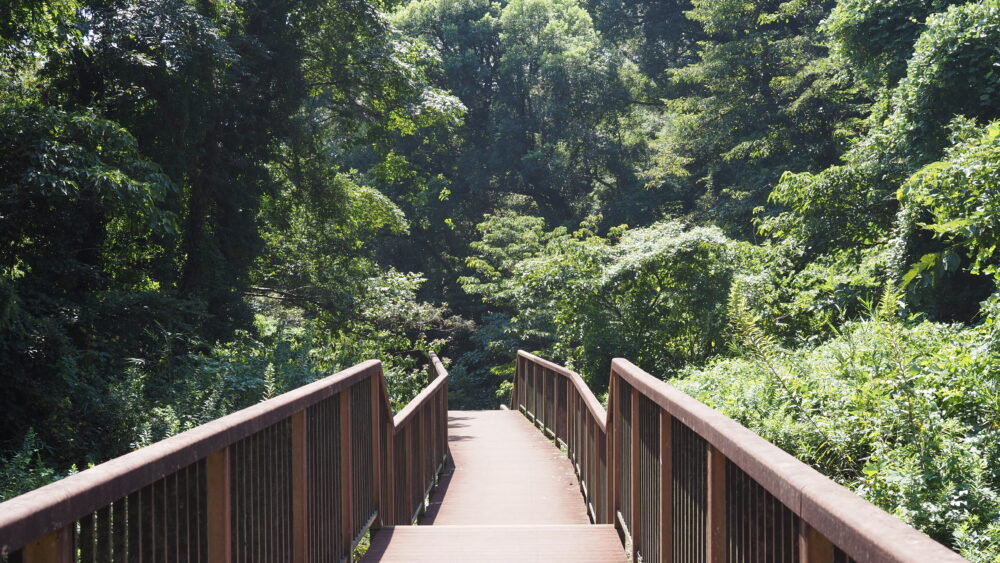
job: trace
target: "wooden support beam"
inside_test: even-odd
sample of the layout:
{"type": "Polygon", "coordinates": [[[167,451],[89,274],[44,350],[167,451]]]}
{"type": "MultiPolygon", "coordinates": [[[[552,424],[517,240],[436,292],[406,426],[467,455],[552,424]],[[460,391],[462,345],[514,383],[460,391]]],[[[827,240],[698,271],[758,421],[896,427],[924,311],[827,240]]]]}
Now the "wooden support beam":
{"type": "Polygon", "coordinates": [[[572,413],[571,402],[573,395],[571,391],[572,385],[569,379],[565,379],[566,382],[565,387],[565,403],[566,407],[565,412],[565,421],[563,429],[564,432],[563,439],[566,444],[568,454],[572,460],[569,444],[572,433],[571,427],[573,415],[572,413]]]}
{"type": "Polygon", "coordinates": [[[232,563],[232,517],[230,475],[230,453],[228,447],[209,455],[206,459],[206,472],[208,536],[208,559],[214,563],[232,563]]]}
{"type": "Polygon", "coordinates": [[[606,434],[607,461],[608,465],[607,502],[607,516],[611,524],[617,525],[617,513],[620,507],[620,498],[621,460],[619,455],[618,421],[619,414],[617,406],[619,400],[618,395],[620,391],[619,380],[612,368],[610,380],[607,411],[606,434]]]}
{"type": "Polygon", "coordinates": [[[392,521],[386,521],[381,509],[384,497],[382,471],[383,464],[382,457],[382,438],[384,414],[382,410],[383,405],[381,391],[381,372],[376,372],[370,378],[371,431],[372,449],[373,493],[375,505],[379,511],[378,518],[372,526],[376,528],[386,525],[390,525],[392,521]]]}
{"type": "Polygon", "coordinates": [[[708,453],[707,468],[707,531],[706,535],[707,559],[708,563],[724,563],[726,559],[725,549],[726,543],[725,498],[725,478],[726,458],[715,446],[709,445],[707,449],[708,453]]]}
{"type": "Polygon", "coordinates": [[[405,500],[405,513],[399,516],[406,519],[402,523],[408,525],[412,524],[412,517],[416,507],[413,501],[413,493],[415,486],[414,455],[414,426],[412,422],[405,427],[404,434],[404,452],[405,460],[404,464],[406,477],[404,493],[405,500]]]}
{"type": "Polygon", "coordinates": [[[395,454],[395,428],[391,420],[387,420],[384,424],[384,431],[387,437],[386,458],[384,461],[388,469],[386,474],[387,478],[380,511],[384,511],[383,520],[383,525],[394,525],[399,523],[397,514],[396,497],[396,481],[397,469],[394,462],[395,454]]]}
{"type": "Polygon", "coordinates": [[[307,411],[303,410],[293,414],[291,418],[292,440],[292,473],[291,477],[292,491],[292,540],[293,562],[298,563],[307,563],[309,559],[308,548],[309,544],[308,493],[308,444],[307,411]]]}
{"type": "Polygon", "coordinates": [[[673,443],[672,439],[673,417],[665,410],[661,408],[659,418],[660,480],[659,484],[660,500],[660,547],[661,563],[673,563],[673,479],[672,475],[673,463],[673,443]]]}
{"type": "Polygon", "coordinates": [[[514,362],[514,388],[511,392],[510,397],[510,410],[515,411],[520,407],[523,402],[521,399],[521,394],[524,393],[524,385],[521,384],[521,379],[524,374],[524,365],[525,359],[518,355],[514,362]]]}
{"type": "Polygon", "coordinates": [[[70,563],[75,561],[74,544],[74,523],[52,532],[25,546],[22,554],[24,563],[70,563]]]}
{"type": "Polygon", "coordinates": [[[345,555],[349,556],[353,539],[354,524],[353,519],[353,461],[352,457],[353,449],[351,423],[350,386],[339,392],[340,432],[341,466],[340,470],[341,486],[341,530],[339,530],[342,539],[343,545],[347,546],[348,551],[345,555]]]}
{"type": "Polygon", "coordinates": [[[631,473],[629,477],[631,496],[630,500],[631,514],[629,518],[629,524],[632,541],[631,553],[632,561],[638,561],[638,545],[641,540],[639,527],[638,523],[641,519],[640,506],[641,498],[639,453],[640,449],[639,418],[639,399],[640,395],[637,390],[631,387],[630,412],[626,414],[630,417],[630,465],[631,473]]]}
{"type": "Polygon", "coordinates": [[[834,550],[831,542],[824,536],[813,528],[803,520],[800,519],[799,539],[800,561],[803,563],[832,563],[834,550]]]}
{"type": "Polygon", "coordinates": [[[538,415],[537,417],[540,423],[543,433],[547,426],[547,414],[548,416],[546,396],[547,380],[547,374],[545,369],[542,369],[541,374],[541,406],[537,409],[538,415]]]}

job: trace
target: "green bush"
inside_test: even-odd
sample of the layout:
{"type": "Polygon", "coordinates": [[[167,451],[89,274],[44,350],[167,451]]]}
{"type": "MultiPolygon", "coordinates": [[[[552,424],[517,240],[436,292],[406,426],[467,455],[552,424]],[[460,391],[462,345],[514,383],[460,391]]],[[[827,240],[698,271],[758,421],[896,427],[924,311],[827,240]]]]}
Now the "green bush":
{"type": "Polygon", "coordinates": [[[730,416],[773,443],[934,538],[961,550],[964,556],[977,561],[994,561],[1000,554],[1000,531],[995,523],[1000,516],[1000,374],[1000,359],[988,344],[992,337],[987,328],[926,322],[908,323],[897,320],[892,312],[895,295],[869,320],[846,323],[835,337],[818,347],[787,350],[776,345],[756,327],[757,320],[739,303],[733,305],[743,357],[717,360],[705,369],[686,369],[673,384],[730,416]]]}
{"type": "Polygon", "coordinates": [[[614,228],[606,238],[596,235],[588,222],[573,233],[562,227],[547,232],[541,219],[511,215],[491,216],[480,227],[484,237],[472,246],[479,254],[467,261],[477,274],[461,280],[466,291],[479,295],[504,314],[510,332],[524,344],[582,371],[599,390],[606,385],[612,356],[625,356],[658,370],[673,371],[690,362],[700,362],[723,348],[722,338],[727,322],[725,304],[740,257],[736,244],[714,228],[691,228],[672,220],[641,229],[614,228]]]}

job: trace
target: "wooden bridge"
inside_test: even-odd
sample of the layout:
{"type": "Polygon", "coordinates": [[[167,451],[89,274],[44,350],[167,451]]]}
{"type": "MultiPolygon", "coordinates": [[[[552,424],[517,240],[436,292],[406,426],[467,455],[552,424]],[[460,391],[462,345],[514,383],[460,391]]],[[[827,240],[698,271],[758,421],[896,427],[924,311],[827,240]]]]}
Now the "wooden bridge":
{"type": "Polygon", "coordinates": [[[607,411],[576,373],[521,351],[518,356],[511,411],[447,411],[447,373],[437,357],[431,356],[432,382],[401,412],[392,414],[379,361],[370,361],[0,504],[0,557],[6,562],[337,562],[352,559],[370,537],[364,561],[497,561],[790,562],[963,561],[956,554],[831,481],[733,421],[622,360],[613,361],[607,411]]]}

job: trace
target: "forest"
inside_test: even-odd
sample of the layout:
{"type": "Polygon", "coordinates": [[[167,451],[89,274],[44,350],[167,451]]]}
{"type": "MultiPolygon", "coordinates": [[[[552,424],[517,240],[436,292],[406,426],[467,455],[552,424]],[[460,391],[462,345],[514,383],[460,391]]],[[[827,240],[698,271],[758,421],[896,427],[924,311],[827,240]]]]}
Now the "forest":
{"type": "Polygon", "coordinates": [[[0,16],[0,501],[373,357],[384,361],[392,403],[398,409],[426,383],[426,351],[436,351],[450,365],[450,408],[490,409],[508,400],[516,349],[530,350],[579,371],[598,394],[606,392],[611,357],[624,357],[736,420],[869,500],[976,562],[1000,559],[1000,0],[7,0],[0,16]]]}

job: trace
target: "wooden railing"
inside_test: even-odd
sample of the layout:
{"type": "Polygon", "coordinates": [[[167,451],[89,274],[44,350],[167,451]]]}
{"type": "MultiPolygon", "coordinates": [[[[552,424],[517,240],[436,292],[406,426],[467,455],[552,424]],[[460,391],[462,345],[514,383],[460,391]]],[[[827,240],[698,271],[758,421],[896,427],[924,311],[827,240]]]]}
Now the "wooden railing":
{"type": "Polygon", "coordinates": [[[594,522],[618,525],[635,561],[687,563],[737,561],[794,562],[935,562],[964,561],[960,556],[839,485],[727,417],[620,358],[612,362],[607,413],[578,374],[526,352],[518,353],[511,408],[520,410],[565,447],[580,477],[582,491],[594,522]]]}
{"type": "Polygon", "coordinates": [[[424,500],[447,454],[447,374],[437,357],[431,354],[432,383],[393,418],[380,362],[375,359],[97,466],[0,504],[0,560],[29,562],[196,562],[227,563],[233,561],[295,563],[348,560],[359,539],[372,526],[411,523],[424,507],[424,500]]]}

